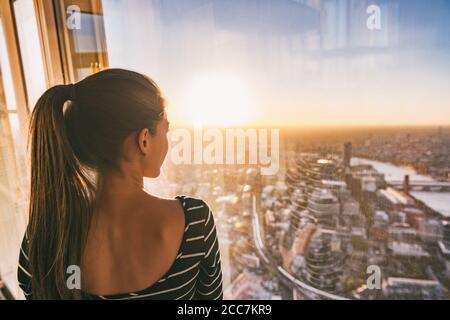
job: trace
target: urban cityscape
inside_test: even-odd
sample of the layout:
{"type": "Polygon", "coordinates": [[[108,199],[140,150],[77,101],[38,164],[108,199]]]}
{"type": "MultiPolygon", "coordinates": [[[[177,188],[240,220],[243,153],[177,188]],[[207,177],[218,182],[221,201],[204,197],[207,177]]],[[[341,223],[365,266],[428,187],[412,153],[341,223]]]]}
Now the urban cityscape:
{"type": "Polygon", "coordinates": [[[165,173],[159,182],[162,194],[187,194],[205,199],[214,213],[218,229],[224,275],[225,298],[232,299],[449,299],[450,277],[450,149],[450,130],[446,127],[432,128],[398,128],[393,138],[387,139],[390,128],[358,129],[317,129],[307,132],[282,130],[279,173],[272,176],[261,175],[257,165],[171,165],[169,161],[165,173]],[[379,279],[370,277],[378,272],[379,279]]]}

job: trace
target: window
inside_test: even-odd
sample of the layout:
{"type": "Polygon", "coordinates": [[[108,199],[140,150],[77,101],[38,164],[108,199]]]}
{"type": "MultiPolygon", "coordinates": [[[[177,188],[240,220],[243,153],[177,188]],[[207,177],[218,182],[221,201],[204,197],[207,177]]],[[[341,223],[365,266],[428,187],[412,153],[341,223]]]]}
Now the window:
{"type": "Polygon", "coordinates": [[[20,134],[20,122],[18,118],[17,105],[8,55],[2,17],[0,15],[0,250],[1,254],[0,261],[0,274],[2,279],[15,296],[19,294],[16,277],[18,251],[20,247],[21,240],[26,224],[26,211],[27,205],[25,193],[26,187],[26,175],[19,174],[25,172],[25,157],[22,138],[20,134]]]}
{"type": "MultiPolygon", "coordinates": [[[[445,38],[439,28],[448,26],[448,21],[438,14],[432,25],[437,38],[420,33],[412,34],[407,30],[415,15],[398,0],[374,5],[366,1],[150,1],[93,1],[96,11],[82,13],[91,17],[81,19],[81,32],[60,31],[70,35],[74,44],[89,39],[92,44],[104,36],[101,47],[87,46],[105,59],[104,66],[134,69],[147,74],[159,83],[169,100],[169,116],[172,122],[207,141],[211,135],[225,137],[227,129],[242,126],[243,141],[250,143],[259,129],[266,126],[283,128],[279,148],[279,169],[276,174],[261,175],[260,167],[247,164],[252,152],[244,149],[244,163],[226,160],[226,149],[221,162],[175,163],[168,158],[165,170],[157,181],[148,181],[148,187],[168,196],[183,193],[201,197],[210,203],[218,221],[227,297],[304,299],[427,297],[429,285],[434,298],[445,297],[445,264],[435,249],[441,239],[447,211],[433,209],[433,201],[425,201],[420,191],[412,191],[403,185],[404,175],[414,180],[414,188],[424,190],[420,181],[447,180],[448,169],[440,159],[446,155],[432,156],[448,137],[447,129],[401,129],[402,125],[437,124],[443,114],[449,115],[440,99],[449,100],[450,96],[439,89],[439,80],[448,84],[447,63],[444,57],[445,38]],[[388,289],[368,290],[368,267],[374,265],[383,270],[381,279],[388,289]],[[436,140],[426,143],[431,153],[414,146],[414,142],[424,141],[426,135],[436,140]],[[383,125],[399,125],[393,130],[382,128],[372,131],[353,127],[360,124],[370,128],[383,125]],[[423,57],[421,46],[430,47],[436,60],[423,57]],[[436,270],[439,280],[430,280],[427,270],[436,270]],[[426,112],[425,101],[435,106],[426,112]],[[414,158],[415,152],[425,152],[421,158],[414,158]],[[406,170],[401,167],[406,164],[415,168],[406,170]],[[304,129],[313,126],[330,129],[304,129]],[[430,161],[437,161],[437,167],[431,166],[430,161]]],[[[435,15],[441,5],[436,2],[425,14],[425,20],[435,15]]],[[[411,10],[418,12],[424,8],[418,5],[411,10]]],[[[80,7],[86,7],[85,1],[79,1],[80,7]]],[[[80,50],[72,49],[72,56],[80,50]]]]}
{"type": "Polygon", "coordinates": [[[65,64],[66,82],[76,82],[91,74],[104,68],[108,67],[108,58],[105,40],[102,7],[102,2],[98,0],[90,1],[55,1],[55,7],[58,12],[57,19],[60,31],[59,38],[65,64]],[[73,26],[68,27],[69,19],[74,19],[73,26]]]}
{"type": "Polygon", "coordinates": [[[19,42],[22,65],[26,84],[29,109],[32,109],[40,96],[46,89],[47,85],[45,67],[43,61],[43,54],[38,25],[35,5],[35,1],[19,0],[15,0],[13,4],[15,23],[19,42]]]}
{"type": "MultiPolygon", "coordinates": [[[[450,151],[449,32],[450,28],[449,7],[444,1],[288,0],[235,1],[209,0],[53,0],[51,13],[56,21],[57,45],[64,81],[69,84],[107,67],[132,69],[148,75],[158,83],[168,100],[168,115],[173,126],[170,135],[172,145],[160,177],[146,182],[146,188],[163,196],[190,195],[205,199],[215,214],[223,262],[225,298],[241,299],[447,299],[450,293],[450,151]],[[182,151],[187,147],[181,158],[174,151],[182,151]]],[[[20,210],[23,196],[14,196],[20,182],[20,163],[8,160],[21,158],[16,148],[16,110],[6,56],[0,46],[3,93],[0,97],[1,152],[0,165],[1,227],[20,234],[21,220],[15,218],[15,210],[20,210]]],[[[35,1],[15,0],[13,5],[27,94],[30,106],[46,87],[46,51],[42,49],[43,33],[36,15],[35,1]]],[[[0,247],[11,249],[19,237],[15,233],[1,238],[0,247]]],[[[10,270],[8,262],[0,262],[2,277],[10,270]]]]}

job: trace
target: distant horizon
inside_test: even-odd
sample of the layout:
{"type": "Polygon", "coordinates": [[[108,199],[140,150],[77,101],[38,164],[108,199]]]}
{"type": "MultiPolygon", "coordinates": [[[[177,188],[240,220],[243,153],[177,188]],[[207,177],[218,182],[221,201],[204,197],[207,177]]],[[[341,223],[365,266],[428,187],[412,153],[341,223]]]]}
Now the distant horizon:
{"type": "MultiPolygon", "coordinates": [[[[199,127],[206,129],[212,128],[223,129],[244,128],[242,129],[261,128],[266,128],[291,129],[295,130],[300,129],[318,129],[316,130],[325,129],[440,129],[438,128],[446,129],[450,129],[450,123],[446,124],[395,124],[377,125],[373,124],[369,125],[352,125],[348,124],[336,125],[286,125],[266,124],[268,125],[260,124],[254,124],[232,125],[226,126],[219,125],[215,126],[211,125],[203,125],[199,127]]],[[[193,129],[197,127],[195,124],[188,123],[184,124],[180,124],[175,122],[171,122],[171,127],[176,128],[191,128],[193,129]]]]}

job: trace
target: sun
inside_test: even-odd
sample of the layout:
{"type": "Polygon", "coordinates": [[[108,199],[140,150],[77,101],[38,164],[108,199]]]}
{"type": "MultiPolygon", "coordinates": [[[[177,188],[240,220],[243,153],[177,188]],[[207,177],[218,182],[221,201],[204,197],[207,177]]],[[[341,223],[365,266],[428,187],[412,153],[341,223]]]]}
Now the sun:
{"type": "Polygon", "coordinates": [[[251,123],[254,115],[254,100],[248,87],[238,76],[232,74],[211,72],[212,73],[204,73],[195,75],[187,84],[185,91],[181,100],[183,111],[183,120],[197,125],[208,126],[220,126],[218,127],[243,125],[251,123]]]}

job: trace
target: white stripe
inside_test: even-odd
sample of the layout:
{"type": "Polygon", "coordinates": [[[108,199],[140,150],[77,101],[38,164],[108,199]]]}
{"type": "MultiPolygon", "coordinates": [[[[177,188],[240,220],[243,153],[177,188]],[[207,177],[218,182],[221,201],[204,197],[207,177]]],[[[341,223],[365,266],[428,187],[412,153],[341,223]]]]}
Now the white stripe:
{"type": "Polygon", "coordinates": [[[186,240],[187,242],[191,241],[200,240],[198,239],[202,239],[205,237],[203,235],[201,236],[189,238],[186,240]]]}
{"type": "Polygon", "coordinates": [[[212,214],[211,215],[211,210],[209,210],[208,215],[207,221],[205,223],[205,227],[207,225],[210,219],[212,214]]]}
{"type": "Polygon", "coordinates": [[[217,234],[214,241],[211,245],[210,248],[210,250],[209,248],[207,255],[206,253],[205,258],[207,258],[211,252],[217,242],[217,234]]]}
{"type": "Polygon", "coordinates": [[[208,292],[204,293],[203,294],[200,290],[196,291],[198,292],[202,295],[206,296],[212,293],[217,290],[217,289],[221,287],[223,280],[223,278],[219,283],[216,288],[208,292]]]}
{"type": "MultiPolygon", "coordinates": [[[[197,290],[193,290],[193,291],[191,295],[187,300],[192,300],[195,295],[196,291],[197,290]]],[[[176,299],[178,300],[182,298],[180,297],[178,298],[176,299]]],[[[193,288],[197,287],[195,285],[194,284],[193,288]]],[[[188,293],[193,289],[191,288],[192,289],[188,291],[188,293]]]]}
{"type": "MultiPolygon", "coordinates": [[[[187,295],[196,287],[195,284],[190,288],[192,289],[190,289],[184,294],[176,298],[175,299],[175,300],[179,300],[186,296],[187,295]]],[[[194,292],[195,294],[195,289],[194,292]]]]}
{"type": "Polygon", "coordinates": [[[23,255],[28,262],[29,260],[29,258],[28,257],[23,250],[22,246],[20,249],[23,255]]]}
{"type": "Polygon", "coordinates": [[[23,291],[23,292],[25,296],[29,296],[32,295],[32,292],[29,293],[25,291],[23,291]]]}
{"type": "Polygon", "coordinates": [[[203,220],[199,220],[192,222],[191,221],[185,229],[185,233],[191,225],[195,225],[201,223],[205,221],[205,219],[201,219],[203,220]]]}
{"type": "Polygon", "coordinates": [[[133,292],[128,294],[131,296],[136,296],[139,295],[133,292]]]}
{"type": "Polygon", "coordinates": [[[24,268],[20,265],[20,264],[19,262],[19,266],[22,271],[31,278],[32,277],[30,273],[24,268]]]}
{"type": "Polygon", "coordinates": [[[101,295],[99,295],[100,298],[104,300],[108,300],[109,299],[101,295]]]}
{"type": "MultiPolygon", "coordinates": [[[[210,266],[204,266],[204,268],[206,267],[207,268],[217,268],[217,267],[220,263],[221,262],[220,259],[220,252],[219,248],[217,252],[216,252],[214,261],[212,265],[210,266]]],[[[206,271],[206,269],[204,269],[205,271],[206,271]]]]}
{"type": "MultiPolygon", "coordinates": [[[[159,283],[163,282],[170,278],[178,275],[193,269],[193,268],[197,267],[200,263],[200,261],[198,262],[192,266],[182,271],[181,271],[171,274],[165,278],[163,278],[157,281],[159,283]]],[[[182,251],[181,253],[177,255],[176,259],[180,258],[182,255],[182,251]]]]}
{"type": "Polygon", "coordinates": [[[204,241],[206,242],[212,233],[213,233],[215,229],[214,226],[206,237],[204,241]]]}
{"type": "Polygon", "coordinates": [[[192,300],[195,295],[196,291],[195,289],[192,294],[189,298],[189,300],[192,300]]]}
{"type": "Polygon", "coordinates": [[[212,285],[221,275],[219,272],[216,277],[208,284],[207,284],[200,280],[200,282],[203,286],[208,287],[212,285]]]}
{"type": "Polygon", "coordinates": [[[200,206],[191,207],[186,210],[189,211],[190,211],[202,208],[205,206],[203,205],[198,205],[200,206]]]}
{"type": "Polygon", "coordinates": [[[215,257],[213,265],[210,267],[214,268],[216,267],[216,263],[220,262],[220,249],[218,249],[215,255],[215,257]]]}
{"type": "Polygon", "coordinates": [[[200,263],[200,261],[190,267],[182,271],[177,272],[169,275],[168,278],[171,278],[178,275],[182,274],[191,270],[197,267],[200,263]]]}
{"type": "Polygon", "coordinates": [[[206,254],[203,252],[202,253],[198,253],[186,255],[183,255],[179,258],[182,259],[189,258],[191,257],[202,256],[206,254]]]}
{"type": "Polygon", "coordinates": [[[216,275],[217,271],[221,271],[221,268],[215,268],[214,272],[212,274],[208,274],[210,273],[202,266],[200,266],[200,267],[205,274],[209,277],[212,277],[216,275]]]}
{"type": "Polygon", "coordinates": [[[156,295],[171,292],[177,290],[187,285],[197,278],[199,271],[198,271],[195,276],[185,283],[180,286],[173,288],[152,293],[142,295],[138,295],[133,297],[129,297],[116,299],[117,300],[125,300],[142,298],[156,295]]]}
{"type": "Polygon", "coordinates": [[[218,293],[218,295],[217,296],[213,298],[209,297],[210,300],[216,300],[220,298],[223,294],[223,290],[219,290],[218,293]]]}
{"type": "Polygon", "coordinates": [[[221,255],[217,256],[216,254],[216,258],[213,265],[211,266],[205,266],[207,267],[201,266],[201,267],[204,272],[210,277],[212,277],[216,275],[217,270],[221,270],[221,269],[220,263],[221,265],[220,256],[221,255]],[[208,269],[207,271],[206,268],[214,269],[214,272],[211,274],[208,273],[208,269]]]}

